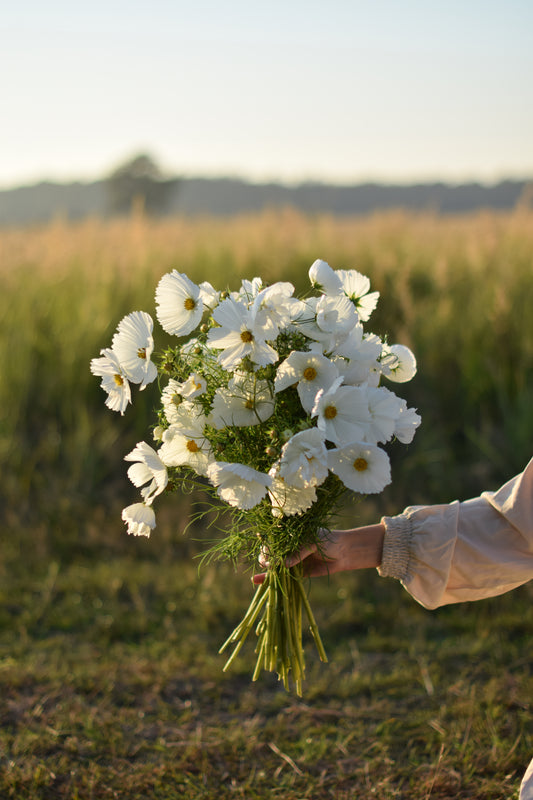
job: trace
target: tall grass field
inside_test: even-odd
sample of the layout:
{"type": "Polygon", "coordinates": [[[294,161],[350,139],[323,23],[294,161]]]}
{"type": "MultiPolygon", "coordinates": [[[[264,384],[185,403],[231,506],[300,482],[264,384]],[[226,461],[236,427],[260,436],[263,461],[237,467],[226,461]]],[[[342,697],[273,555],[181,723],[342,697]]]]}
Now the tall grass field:
{"type": "Polygon", "coordinates": [[[88,362],[109,344],[119,319],[134,309],[154,313],[154,290],[161,276],[174,268],[196,280],[237,289],[242,277],[292,281],[299,292],[308,288],[307,269],[316,258],[366,274],[382,296],[367,328],[412,348],[418,360],[417,377],[397,390],[424,420],[411,446],[391,450],[393,483],[383,494],[353,506],[347,501],[337,525],[355,526],[401,511],[406,505],[466,499],[499,485],[522,469],[533,454],[533,211],[520,207],[512,213],[453,216],[382,214],[361,218],[310,217],[288,210],[224,219],[148,219],[140,215],[113,221],[55,222],[46,226],[0,230],[0,420],[0,798],[62,800],[227,798],[305,800],[366,798],[507,800],[518,797],[520,777],[533,754],[533,586],[526,585],[505,596],[426,612],[397,583],[371,572],[337,575],[309,582],[309,592],[330,661],[322,665],[307,640],[307,676],[302,700],[289,693],[268,673],[252,684],[253,644],[249,643],[229,672],[217,650],[240,619],[251,597],[250,573],[221,563],[200,567],[198,555],[218,532],[188,523],[195,497],[170,495],[159,505],[158,525],[149,540],[129,538],[119,517],[122,507],[138,499],[122,458],[142,439],[148,440],[157,388],[137,392],[124,417],[109,411],[88,362]]]}

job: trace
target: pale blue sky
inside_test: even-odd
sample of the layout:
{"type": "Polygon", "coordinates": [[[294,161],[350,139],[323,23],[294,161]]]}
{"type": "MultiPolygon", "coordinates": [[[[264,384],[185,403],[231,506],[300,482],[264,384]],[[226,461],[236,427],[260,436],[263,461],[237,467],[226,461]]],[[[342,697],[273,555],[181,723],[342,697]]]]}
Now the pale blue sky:
{"type": "Polygon", "coordinates": [[[188,175],[238,175],[255,179],[358,181],[368,179],[404,181],[437,179],[458,180],[533,176],[533,2],[529,0],[450,0],[446,2],[374,0],[289,0],[212,2],[96,0],[83,5],[59,0],[22,0],[3,9],[0,18],[0,72],[2,83],[0,133],[0,187],[46,179],[98,178],[129,156],[146,149],[170,172],[188,175]]]}

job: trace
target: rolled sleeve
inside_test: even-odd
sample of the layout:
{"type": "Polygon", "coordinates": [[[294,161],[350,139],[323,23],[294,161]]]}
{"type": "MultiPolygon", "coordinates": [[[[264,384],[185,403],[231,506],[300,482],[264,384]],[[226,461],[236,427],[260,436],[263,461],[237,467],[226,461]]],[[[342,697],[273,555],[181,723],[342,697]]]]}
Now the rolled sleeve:
{"type": "Polygon", "coordinates": [[[530,580],[533,576],[533,459],[523,472],[494,493],[486,492],[474,499],[445,505],[408,507],[402,514],[395,517],[384,517],[385,533],[382,563],[378,572],[384,577],[390,576],[398,579],[415,599],[427,608],[432,609],[445,604],[479,599],[504,593],[530,580]]]}

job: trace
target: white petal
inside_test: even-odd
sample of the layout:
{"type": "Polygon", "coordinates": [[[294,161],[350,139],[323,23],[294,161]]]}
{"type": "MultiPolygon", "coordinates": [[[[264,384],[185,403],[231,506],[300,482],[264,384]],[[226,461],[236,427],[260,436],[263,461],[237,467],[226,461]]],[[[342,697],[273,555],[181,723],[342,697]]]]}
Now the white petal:
{"type": "Polygon", "coordinates": [[[154,345],[152,334],[153,326],[153,321],[148,313],[136,310],[122,319],[113,338],[113,349],[126,375],[131,382],[141,384],[141,389],[157,377],[157,370],[150,360],[154,345]]]}
{"type": "Polygon", "coordinates": [[[327,262],[317,259],[311,266],[309,270],[309,278],[312,285],[318,289],[323,291],[328,294],[340,294],[342,290],[341,282],[335,271],[331,268],[327,262]]]}
{"type": "Polygon", "coordinates": [[[421,423],[421,418],[414,408],[407,408],[405,400],[396,423],[394,434],[398,440],[404,444],[408,444],[412,442],[417,429],[421,423]]]}
{"type": "Polygon", "coordinates": [[[346,296],[339,296],[331,297],[325,296],[319,299],[316,309],[316,319],[318,327],[325,333],[333,333],[337,335],[350,332],[354,327],[358,320],[357,313],[353,304],[346,296]]]}
{"type": "Polygon", "coordinates": [[[399,344],[394,344],[387,349],[391,357],[391,362],[383,373],[390,381],[401,383],[410,381],[416,373],[417,369],[417,364],[415,356],[407,346],[399,344]]]}
{"type": "Polygon", "coordinates": [[[277,517],[286,516],[292,516],[303,512],[309,509],[317,499],[315,485],[297,487],[288,485],[280,476],[275,476],[269,492],[269,496],[272,506],[272,514],[277,517]]]}
{"type": "Polygon", "coordinates": [[[118,411],[123,414],[127,406],[131,401],[131,391],[130,386],[124,371],[120,364],[117,356],[112,349],[101,350],[102,357],[91,360],[90,367],[91,371],[94,375],[102,377],[101,388],[107,392],[108,396],[105,402],[106,406],[114,411],[118,411]]]}
{"type": "Polygon", "coordinates": [[[391,481],[390,464],[389,458],[386,452],[374,445],[362,443],[353,443],[346,446],[328,451],[328,462],[330,470],[339,477],[347,488],[362,494],[380,493],[391,481]]]}
{"type": "Polygon", "coordinates": [[[230,505],[246,511],[258,504],[263,498],[272,481],[270,476],[253,469],[242,464],[223,462],[214,462],[209,467],[207,473],[209,479],[217,488],[217,492],[222,499],[230,505]]]}
{"type": "Polygon", "coordinates": [[[122,520],[127,524],[128,530],[128,534],[145,536],[149,537],[152,529],[155,527],[155,514],[152,508],[143,503],[136,503],[125,508],[122,512],[122,520]]]}
{"type": "Polygon", "coordinates": [[[171,335],[182,336],[190,334],[199,324],[203,314],[204,306],[200,294],[200,289],[185,275],[174,270],[162,277],[156,289],[156,312],[158,320],[165,331],[171,335]]]}

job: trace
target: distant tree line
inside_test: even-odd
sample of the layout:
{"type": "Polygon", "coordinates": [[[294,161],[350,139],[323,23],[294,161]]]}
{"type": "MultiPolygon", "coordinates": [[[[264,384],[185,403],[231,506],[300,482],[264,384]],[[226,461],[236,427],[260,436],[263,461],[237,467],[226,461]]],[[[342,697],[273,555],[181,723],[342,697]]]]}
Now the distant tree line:
{"type": "Polygon", "coordinates": [[[518,206],[533,207],[533,180],[504,180],[491,185],[473,182],[463,184],[429,183],[405,185],[378,183],[335,185],[319,182],[308,182],[293,186],[275,182],[259,184],[236,178],[179,178],[164,172],[150,154],[140,153],[116,167],[103,179],[87,183],[76,182],[65,184],[46,182],[0,191],[0,226],[17,225],[47,221],[57,216],[72,220],[90,216],[107,217],[140,213],[150,216],[160,216],[174,214],[227,216],[276,208],[292,208],[306,214],[363,215],[379,211],[401,209],[406,211],[442,214],[469,212],[481,209],[506,211],[518,206]]]}
{"type": "Polygon", "coordinates": [[[140,154],[115,168],[105,181],[108,203],[108,210],[111,215],[121,214],[128,214],[135,210],[141,211],[149,215],[162,215],[169,212],[172,200],[177,190],[179,179],[166,177],[149,154],[140,154]]]}

